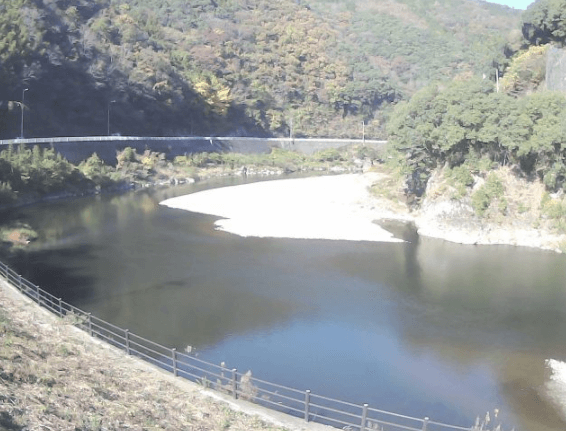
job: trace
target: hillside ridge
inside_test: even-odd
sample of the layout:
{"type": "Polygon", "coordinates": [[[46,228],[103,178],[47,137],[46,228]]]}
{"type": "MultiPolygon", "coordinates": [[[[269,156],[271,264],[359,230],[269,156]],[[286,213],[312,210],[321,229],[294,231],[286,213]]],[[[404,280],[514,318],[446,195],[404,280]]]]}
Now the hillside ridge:
{"type": "Polygon", "coordinates": [[[326,0],[269,2],[265,0],[170,1],[138,0],[14,0],[3,6],[0,23],[0,78],[7,84],[0,89],[0,139],[20,136],[21,109],[17,104],[25,97],[25,137],[121,134],[148,136],[201,135],[359,137],[364,121],[367,137],[382,138],[386,135],[383,126],[391,106],[430,82],[466,73],[494,75],[493,64],[505,63],[504,48],[507,33],[518,26],[520,12],[501,6],[468,0],[390,0],[386,1],[326,0]]]}

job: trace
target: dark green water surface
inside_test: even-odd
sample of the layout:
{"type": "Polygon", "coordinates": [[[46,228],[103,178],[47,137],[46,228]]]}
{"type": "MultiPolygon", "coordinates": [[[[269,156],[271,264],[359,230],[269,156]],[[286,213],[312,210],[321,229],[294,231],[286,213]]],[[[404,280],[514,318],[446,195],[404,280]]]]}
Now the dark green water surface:
{"type": "Polygon", "coordinates": [[[69,302],[115,324],[179,350],[191,345],[201,358],[243,370],[251,369],[256,377],[332,397],[413,416],[467,426],[478,416],[499,407],[506,429],[545,431],[566,429],[557,406],[550,401],[547,385],[551,377],[545,359],[566,360],[566,257],[549,252],[503,246],[465,246],[419,237],[411,243],[383,243],[243,238],[213,230],[213,217],[158,206],[159,201],[212,186],[233,185],[234,179],[215,182],[112,196],[101,196],[39,205],[14,211],[4,217],[24,219],[41,232],[41,239],[11,263],[26,277],[69,302]]]}

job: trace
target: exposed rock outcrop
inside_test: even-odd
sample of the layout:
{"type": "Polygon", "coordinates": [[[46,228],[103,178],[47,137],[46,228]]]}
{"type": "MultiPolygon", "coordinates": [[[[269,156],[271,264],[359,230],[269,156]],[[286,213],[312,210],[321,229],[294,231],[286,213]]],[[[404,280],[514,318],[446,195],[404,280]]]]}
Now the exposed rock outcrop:
{"type": "Polygon", "coordinates": [[[437,238],[464,244],[502,244],[531,247],[559,251],[566,240],[566,235],[553,232],[549,222],[541,212],[540,203],[544,189],[541,184],[516,177],[510,173],[508,169],[503,169],[497,174],[502,176],[505,187],[505,209],[492,204],[484,216],[479,217],[473,207],[471,196],[483,182],[483,178],[479,177],[475,178],[475,185],[464,196],[458,196],[458,191],[448,183],[442,171],[436,172],[430,179],[427,186],[426,197],[420,207],[414,214],[414,220],[420,235],[437,238]]]}

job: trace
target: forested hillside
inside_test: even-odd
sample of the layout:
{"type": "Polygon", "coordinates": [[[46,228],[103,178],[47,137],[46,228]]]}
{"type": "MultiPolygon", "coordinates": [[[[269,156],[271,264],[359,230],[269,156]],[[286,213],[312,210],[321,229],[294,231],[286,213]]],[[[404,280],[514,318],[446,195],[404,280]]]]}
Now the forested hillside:
{"type": "Polygon", "coordinates": [[[393,104],[410,96],[434,80],[470,75],[494,76],[496,68],[505,68],[505,48],[509,33],[519,26],[520,12],[502,6],[470,0],[216,0],[5,0],[0,6],[0,138],[12,138],[20,135],[21,101],[25,91],[25,136],[105,135],[108,131],[128,135],[188,135],[192,134],[289,135],[332,137],[360,137],[362,120],[370,137],[384,137],[384,120],[393,104]]]}
{"type": "MultiPolygon", "coordinates": [[[[490,179],[490,171],[496,171],[501,167],[510,167],[515,176],[533,181],[542,181],[548,193],[556,193],[555,197],[561,197],[566,189],[566,128],[563,121],[566,116],[566,96],[562,91],[549,91],[546,81],[547,51],[551,49],[560,52],[566,43],[566,20],[563,15],[566,8],[566,0],[537,0],[523,15],[520,30],[522,40],[515,39],[516,52],[510,59],[498,86],[492,81],[477,77],[454,79],[432,84],[420,90],[407,102],[402,102],[397,105],[388,125],[389,138],[393,149],[397,150],[403,170],[407,175],[407,193],[420,196],[425,192],[427,181],[435,170],[444,169],[461,187],[460,197],[464,197],[466,188],[470,191],[478,184],[478,178],[490,179]]],[[[559,219],[566,220],[566,200],[557,200],[555,205],[559,219]]],[[[499,195],[503,195],[503,185],[499,184],[499,195]]],[[[564,81],[564,71],[559,78],[564,81]]]]}

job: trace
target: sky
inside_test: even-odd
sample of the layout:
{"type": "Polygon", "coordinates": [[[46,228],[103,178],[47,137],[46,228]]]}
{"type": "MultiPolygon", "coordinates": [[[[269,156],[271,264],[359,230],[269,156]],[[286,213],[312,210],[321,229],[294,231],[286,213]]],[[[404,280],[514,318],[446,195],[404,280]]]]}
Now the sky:
{"type": "Polygon", "coordinates": [[[521,9],[523,10],[527,8],[530,4],[534,2],[534,0],[489,0],[490,2],[505,5],[512,7],[516,9],[521,9]]]}

